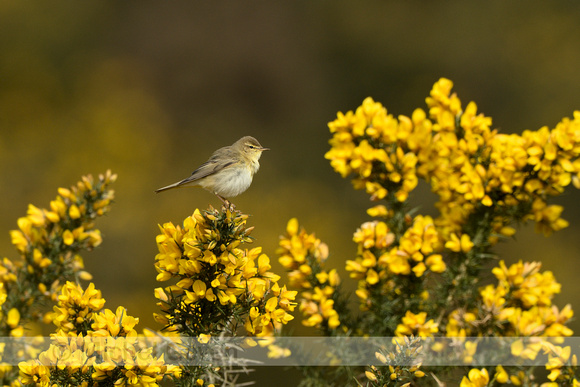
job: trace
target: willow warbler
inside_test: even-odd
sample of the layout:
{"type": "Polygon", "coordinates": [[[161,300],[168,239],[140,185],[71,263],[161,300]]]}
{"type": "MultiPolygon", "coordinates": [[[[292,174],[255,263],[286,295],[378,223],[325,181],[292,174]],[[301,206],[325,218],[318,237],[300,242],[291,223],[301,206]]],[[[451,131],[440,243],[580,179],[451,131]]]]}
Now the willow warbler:
{"type": "Polygon", "coordinates": [[[249,136],[244,136],[232,145],[221,148],[214,152],[211,157],[191,174],[188,178],[156,190],[157,193],[166,190],[191,186],[199,186],[215,194],[225,203],[230,203],[225,199],[234,197],[242,193],[249,188],[254,175],[259,169],[259,160],[262,152],[269,149],[261,146],[259,142],[253,137],[249,136]]]}

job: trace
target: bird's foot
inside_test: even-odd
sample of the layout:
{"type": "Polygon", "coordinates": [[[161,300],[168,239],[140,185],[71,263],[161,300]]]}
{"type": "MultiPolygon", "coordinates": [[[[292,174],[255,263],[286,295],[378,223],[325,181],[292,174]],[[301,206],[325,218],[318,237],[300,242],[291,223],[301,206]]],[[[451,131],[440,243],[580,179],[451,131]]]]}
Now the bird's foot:
{"type": "Polygon", "coordinates": [[[227,210],[229,210],[233,212],[235,209],[235,205],[227,199],[221,196],[216,194],[216,195],[223,203],[223,207],[227,210]]]}

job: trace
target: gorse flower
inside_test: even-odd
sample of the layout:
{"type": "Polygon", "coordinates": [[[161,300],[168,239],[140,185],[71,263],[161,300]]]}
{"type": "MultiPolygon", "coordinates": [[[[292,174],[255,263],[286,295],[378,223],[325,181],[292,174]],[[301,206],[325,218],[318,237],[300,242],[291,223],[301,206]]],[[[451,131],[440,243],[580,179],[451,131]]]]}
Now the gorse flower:
{"type": "Polygon", "coordinates": [[[488,371],[484,368],[480,370],[475,368],[470,370],[467,376],[464,376],[460,384],[460,387],[483,387],[487,386],[490,380],[488,371]]]}
{"type": "Polygon", "coordinates": [[[407,311],[406,315],[402,319],[402,323],[397,326],[395,333],[398,336],[411,336],[413,335],[421,337],[428,337],[438,332],[438,328],[436,323],[432,320],[426,321],[427,314],[424,312],[417,314],[407,311]]]}
{"type": "MultiPolygon", "coordinates": [[[[548,235],[567,226],[568,222],[561,218],[563,207],[549,203],[550,198],[559,195],[571,184],[580,189],[580,111],[574,112],[573,119],[565,118],[552,129],[544,127],[536,131],[527,130],[520,134],[502,134],[492,128],[492,119],[480,113],[473,101],[464,106],[453,90],[452,81],[443,78],[435,83],[426,101],[427,109],[416,109],[410,117],[392,115],[379,103],[367,97],[356,110],[337,114],[337,118],[328,124],[332,137],[326,157],[335,171],[344,178],[351,177],[354,188],[365,190],[373,201],[384,201],[366,211],[376,219],[363,223],[354,234],[353,240],[357,245],[356,257],[346,260],[346,270],[358,283],[356,292],[362,314],[353,318],[347,309],[338,308],[337,320],[348,321],[343,330],[327,329],[326,334],[355,334],[375,336],[421,336],[442,335],[458,339],[469,336],[568,336],[573,333],[566,325],[574,315],[570,306],[559,309],[552,303],[553,296],[560,292],[560,286],[550,271],[541,272],[539,263],[517,263],[509,267],[502,261],[492,271],[498,283],[480,286],[481,271],[494,255],[491,249],[498,241],[513,236],[516,231],[513,225],[528,221],[535,222],[536,230],[548,235]],[[416,210],[410,209],[408,199],[420,179],[425,180],[437,196],[438,217],[415,215],[416,210]]],[[[329,289],[326,293],[315,281],[324,261],[308,258],[315,256],[316,237],[303,231],[298,233],[297,222],[291,219],[280,245],[280,262],[288,271],[290,283],[301,291],[301,309],[306,315],[305,325],[319,327],[325,320],[322,308],[325,301],[341,299],[340,289],[329,289]]],[[[491,379],[488,369],[471,369],[461,382],[461,386],[487,386],[491,379]]],[[[378,367],[365,371],[371,385],[398,385],[397,372],[389,371],[395,378],[389,381],[378,367]]],[[[517,384],[530,379],[530,370],[509,373],[503,368],[497,370],[495,378],[517,384]]],[[[511,348],[513,356],[532,358],[542,349],[540,345],[524,345],[517,341],[511,348]]],[[[465,341],[463,359],[473,361],[478,345],[465,341]]]]}
{"type": "Polygon", "coordinates": [[[131,385],[158,386],[158,382],[167,374],[176,375],[176,367],[164,365],[163,357],[153,357],[151,348],[141,348],[139,343],[135,338],[137,334],[134,328],[139,319],[128,315],[125,308],[119,307],[115,313],[108,309],[101,310],[105,303],[92,283],[85,290],[68,281],[64,287],[56,305],[53,320],[58,330],[53,336],[53,341],[48,350],[41,353],[38,359],[20,363],[19,366],[23,384],[35,383],[41,386],[62,385],[94,385],[94,383],[117,385],[131,385]]]}
{"type": "MultiPolygon", "coordinates": [[[[290,287],[310,289],[312,285],[308,278],[317,275],[322,279],[328,279],[335,282],[334,287],[338,284],[339,279],[336,276],[336,270],[330,278],[327,272],[313,273],[312,266],[318,266],[322,267],[328,256],[328,248],[326,244],[322,242],[312,234],[307,234],[305,230],[299,227],[298,219],[294,218],[288,222],[285,236],[280,238],[278,253],[280,255],[279,262],[289,273],[290,287]]],[[[323,284],[327,281],[321,281],[323,284]]]]}
{"type": "Polygon", "coordinates": [[[457,96],[451,93],[452,85],[450,80],[442,79],[436,83],[427,100],[431,121],[423,110],[417,108],[411,117],[389,115],[383,106],[368,97],[355,112],[339,113],[337,119],[328,125],[333,136],[331,142],[332,148],[326,155],[334,169],[344,177],[353,174],[355,188],[365,188],[373,199],[383,199],[390,193],[396,201],[403,202],[416,185],[418,176],[426,179],[441,199],[437,205],[442,214],[436,221],[445,236],[458,231],[476,207],[493,205],[497,219],[515,206],[519,211],[515,220],[534,220],[542,231],[548,233],[566,226],[566,222],[560,219],[561,206],[546,206],[546,197],[560,194],[572,181],[579,186],[580,156],[580,112],[575,112],[573,120],[565,119],[552,130],[545,127],[536,132],[524,131],[523,135],[504,135],[490,129],[491,119],[477,113],[477,106],[471,101],[464,110],[457,96]]]}
{"type": "MultiPolygon", "coordinates": [[[[82,250],[90,250],[101,244],[101,235],[99,230],[95,228],[95,220],[109,211],[114,195],[109,186],[116,180],[116,175],[108,171],[96,179],[89,175],[70,188],[59,188],[57,197],[51,202],[49,208],[40,208],[30,204],[26,215],[17,220],[18,229],[10,231],[11,241],[20,255],[20,260],[3,259],[0,263],[0,328],[5,336],[19,337],[24,335],[26,323],[51,321],[48,314],[43,317],[45,305],[55,302],[67,280],[91,279],[91,275],[84,270],[83,260],[80,254],[82,250]]],[[[0,369],[0,377],[5,385],[14,383],[18,370],[8,366],[0,369]]],[[[72,321],[64,317],[59,322],[64,330],[75,329],[75,324],[82,325],[81,317],[77,316],[79,321],[72,321]]],[[[39,381],[49,383],[51,375],[45,370],[35,376],[39,381]]],[[[2,348],[0,354],[10,357],[9,349],[2,348]]],[[[70,309],[63,307],[63,313],[68,313],[70,309]]]]}
{"type": "Polygon", "coordinates": [[[302,290],[299,308],[303,315],[302,325],[319,328],[327,332],[337,329],[341,324],[337,310],[344,307],[343,302],[339,297],[338,288],[341,280],[335,269],[328,271],[324,269],[325,262],[328,257],[328,246],[312,234],[308,234],[304,228],[300,228],[298,220],[294,218],[289,221],[286,228],[286,234],[280,238],[279,247],[277,252],[280,256],[279,262],[288,272],[290,286],[302,290]]]}
{"type": "MultiPolygon", "coordinates": [[[[82,250],[90,250],[101,243],[101,232],[94,227],[94,220],[108,211],[115,193],[107,187],[116,180],[116,175],[108,171],[96,180],[91,175],[83,177],[81,181],[69,189],[59,187],[57,196],[50,204],[50,209],[42,209],[30,204],[26,216],[18,219],[18,229],[10,232],[12,243],[21,255],[22,260],[13,263],[5,258],[0,268],[0,272],[6,292],[11,292],[13,286],[19,286],[20,298],[13,307],[22,308],[30,299],[53,299],[66,279],[91,279],[90,274],[83,270],[83,259],[78,253],[82,250]]],[[[27,320],[37,318],[38,311],[28,308],[23,314],[27,320]]]]}
{"type": "Polygon", "coordinates": [[[546,368],[550,372],[547,377],[552,383],[545,383],[541,386],[564,385],[576,386],[580,385],[580,381],[575,377],[575,370],[577,366],[577,355],[571,355],[571,346],[563,347],[551,344],[552,343],[543,343],[543,351],[548,354],[549,359],[546,368]]]}
{"type": "Polygon", "coordinates": [[[418,182],[416,171],[417,156],[409,151],[406,145],[407,138],[415,138],[411,125],[401,125],[392,115],[388,115],[386,109],[380,104],[368,97],[356,111],[345,114],[339,113],[337,119],[329,124],[330,131],[335,135],[331,141],[332,149],[324,156],[330,160],[334,169],[344,177],[354,172],[353,186],[357,189],[365,189],[367,193],[371,194],[373,199],[382,199],[388,195],[393,195],[399,201],[406,200],[409,192],[415,188],[418,182]]]}
{"type": "Polygon", "coordinates": [[[536,305],[543,306],[550,306],[554,295],[560,292],[561,288],[560,284],[556,282],[552,272],[548,271],[540,273],[541,263],[536,262],[526,263],[525,264],[521,261],[508,267],[501,260],[498,267],[492,269],[492,272],[500,282],[500,286],[504,286],[511,292],[514,298],[521,301],[523,307],[529,308],[536,305]]]}
{"type": "Polygon", "coordinates": [[[368,380],[370,386],[400,386],[423,385],[420,379],[426,376],[425,372],[421,368],[421,363],[419,357],[423,348],[422,348],[420,339],[411,337],[406,337],[401,340],[392,352],[375,352],[375,358],[388,367],[379,367],[371,366],[369,370],[365,371],[365,376],[368,380]]]}
{"type": "Polygon", "coordinates": [[[54,312],[50,317],[55,326],[64,334],[71,332],[76,333],[87,334],[93,324],[96,312],[103,308],[105,301],[101,296],[101,292],[95,288],[94,284],[90,283],[86,290],[83,291],[80,287],[68,281],[63,287],[57,299],[58,303],[54,308],[54,312]]]}
{"type": "Polygon", "coordinates": [[[241,323],[250,335],[269,335],[278,326],[293,319],[291,313],[295,307],[294,298],[296,293],[278,285],[279,276],[271,272],[269,257],[261,252],[261,248],[246,250],[239,248],[240,244],[251,242],[249,235],[253,228],[246,227],[247,216],[237,211],[225,210],[221,212],[211,207],[202,213],[198,210],[184,221],[183,227],[167,223],[160,227],[162,233],[157,238],[159,253],[156,257],[157,278],[160,282],[175,278],[176,284],[156,291],[163,313],[156,316],[168,329],[190,336],[202,334],[216,334],[229,328],[233,334],[237,323],[241,323]]]}
{"type": "MultiPolygon", "coordinates": [[[[485,324],[478,324],[480,330],[488,334],[500,334],[504,336],[540,336],[563,337],[570,336],[574,333],[566,325],[574,315],[570,305],[566,306],[560,310],[552,302],[554,295],[560,292],[561,287],[550,271],[540,272],[541,264],[535,262],[525,263],[519,262],[508,267],[501,260],[499,266],[491,270],[498,280],[498,285],[491,284],[480,289],[481,302],[479,309],[481,314],[479,319],[486,320],[485,324]]],[[[520,353],[523,349],[515,351],[520,353]]],[[[462,324],[458,319],[457,324],[462,324]]],[[[472,321],[477,320],[470,317],[472,321]]]]}
{"type": "MultiPolygon", "coordinates": [[[[185,219],[182,226],[167,223],[160,227],[161,233],[156,239],[159,252],[156,257],[157,281],[173,280],[173,285],[155,289],[155,294],[162,312],[155,315],[156,320],[162,324],[167,334],[198,338],[199,343],[207,343],[213,335],[235,336],[244,332],[248,335],[270,336],[294,318],[291,314],[297,305],[295,301],[296,293],[278,284],[280,277],[271,271],[270,259],[260,248],[242,249],[242,244],[252,242],[250,235],[253,228],[245,226],[248,216],[224,207],[220,211],[210,206],[206,211],[195,210],[194,214],[185,219]]],[[[212,370],[201,367],[184,367],[182,373],[176,381],[177,385],[185,385],[212,370]]],[[[187,350],[183,355],[184,361],[189,356],[206,356],[203,348],[186,346],[187,350]]],[[[270,353],[287,353],[287,349],[271,346],[270,353]]],[[[196,385],[204,385],[200,378],[196,385]]]]}
{"type": "MultiPolygon", "coordinates": [[[[357,243],[357,257],[353,260],[346,260],[346,269],[352,278],[359,279],[356,294],[360,301],[360,309],[369,312],[365,318],[368,323],[375,325],[380,319],[385,330],[383,334],[394,334],[400,325],[398,321],[381,318],[386,300],[400,300],[400,289],[413,282],[413,296],[403,302],[399,301],[397,307],[403,315],[408,309],[421,308],[427,294],[418,278],[444,272],[446,265],[440,252],[443,248],[441,239],[431,217],[420,215],[414,218],[404,217],[401,225],[391,229],[388,224],[392,224],[392,218],[380,221],[365,222],[354,234],[353,241],[357,243]]],[[[380,211],[385,218],[386,212],[380,211]]]]}

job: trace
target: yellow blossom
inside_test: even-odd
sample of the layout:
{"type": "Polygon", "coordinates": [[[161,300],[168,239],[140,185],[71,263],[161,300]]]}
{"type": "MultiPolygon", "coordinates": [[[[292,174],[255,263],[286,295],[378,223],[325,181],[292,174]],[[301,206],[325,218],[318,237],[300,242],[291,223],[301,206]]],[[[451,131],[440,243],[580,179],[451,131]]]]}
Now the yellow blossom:
{"type": "Polygon", "coordinates": [[[373,372],[367,370],[366,372],[365,370],[365,375],[367,378],[368,379],[373,382],[378,380],[376,376],[375,376],[373,372]]]}
{"type": "Polygon", "coordinates": [[[13,308],[11,309],[10,309],[7,315],[7,319],[6,321],[8,325],[12,328],[16,328],[18,325],[20,321],[20,314],[18,310],[19,309],[13,308]]]}
{"type": "Polygon", "coordinates": [[[472,241],[470,240],[469,235],[465,234],[461,235],[461,239],[454,233],[450,235],[451,239],[445,243],[445,247],[452,251],[456,252],[460,252],[467,253],[472,249],[474,245],[472,241]]]}
{"type": "Polygon", "coordinates": [[[470,370],[467,376],[464,376],[460,384],[460,387],[486,387],[489,382],[489,375],[486,369],[484,368],[480,370],[474,368],[470,370]]]}
{"type": "Polygon", "coordinates": [[[496,368],[495,378],[498,383],[506,384],[509,379],[509,375],[501,365],[497,365],[496,368]]]}
{"type": "Polygon", "coordinates": [[[402,336],[417,335],[421,337],[431,337],[434,333],[438,332],[438,324],[432,319],[427,321],[427,313],[423,312],[416,314],[412,313],[411,311],[407,311],[401,322],[397,327],[395,333],[398,336],[402,336]]]}
{"type": "Polygon", "coordinates": [[[439,273],[443,273],[446,269],[446,265],[442,258],[442,255],[438,254],[433,254],[429,256],[428,256],[425,261],[426,264],[432,272],[439,273]]]}
{"type": "Polygon", "coordinates": [[[65,245],[69,246],[73,244],[74,242],[74,237],[73,233],[69,230],[65,230],[63,234],[63,241],[65,245]]]}

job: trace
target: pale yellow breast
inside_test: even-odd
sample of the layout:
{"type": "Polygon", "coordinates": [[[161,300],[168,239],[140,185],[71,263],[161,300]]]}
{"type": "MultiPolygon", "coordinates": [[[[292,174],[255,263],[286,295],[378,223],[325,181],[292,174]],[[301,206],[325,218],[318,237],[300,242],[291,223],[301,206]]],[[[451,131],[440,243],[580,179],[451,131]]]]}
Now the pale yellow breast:
{"type": "Polygon", "coordinates": [[[227,168],[200,181],[200,185],[204,188],[214,193],[226,198],[235,197],[248,189],[251,184],[253,176],[253,172],[252,169],[245,166],[239,166],[237,167],[227,168]]]}

